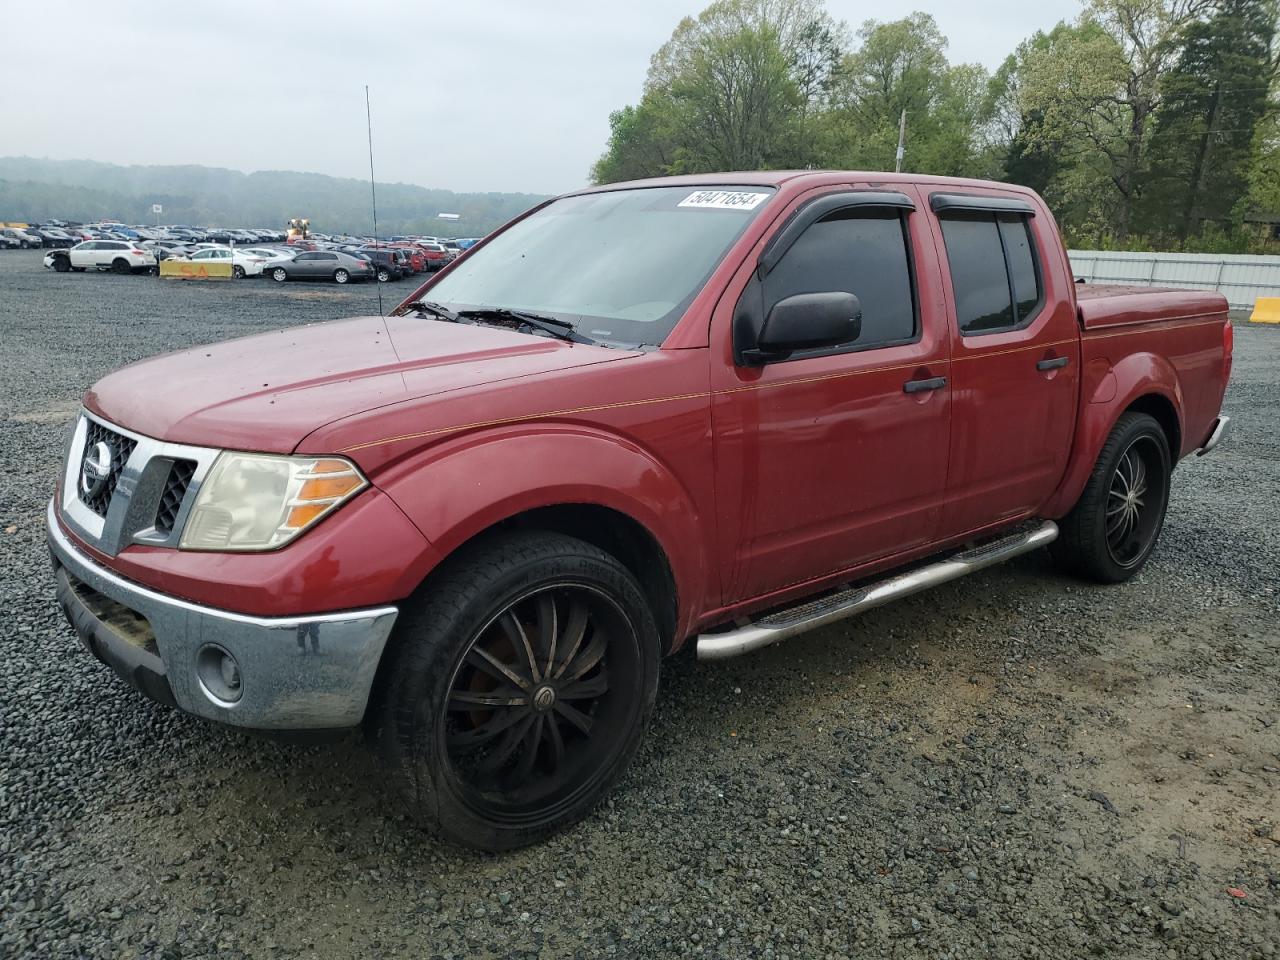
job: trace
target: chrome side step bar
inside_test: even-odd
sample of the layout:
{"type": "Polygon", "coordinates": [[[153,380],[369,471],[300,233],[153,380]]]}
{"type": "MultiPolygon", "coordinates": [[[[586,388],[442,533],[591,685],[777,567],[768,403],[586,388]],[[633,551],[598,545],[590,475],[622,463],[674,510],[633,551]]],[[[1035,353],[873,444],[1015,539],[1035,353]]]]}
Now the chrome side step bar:
{"type": "Polygon", "coordinates": [[[746,625],[723,633],[701,634],[695,639],[698,660],[715,660],[735,657],[813,629],[818,628],[895,600],[962,577],[1047,545],[1057,538],[1059,530],[1055,522],[1046,521],[1035,528],[1018,532],[880,582],[856,587],[773,613],[746,625]]]}

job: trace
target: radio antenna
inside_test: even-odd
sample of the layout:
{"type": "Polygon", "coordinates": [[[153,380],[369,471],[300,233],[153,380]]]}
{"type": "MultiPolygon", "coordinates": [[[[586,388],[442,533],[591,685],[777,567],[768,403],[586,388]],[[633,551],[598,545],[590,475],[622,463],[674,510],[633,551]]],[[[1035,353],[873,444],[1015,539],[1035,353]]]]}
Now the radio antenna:
{"type": "MultiPolygon", "coordinates": [[[[365,88],[366,98],[366,109],[370,175],[374,245],[376,250],[381,251],[378,234],[376,199],[376,182],[375,178],[372,138],[370,97],[368,84],[365,88]]],[[[377,278],[376,273],[380,265],[375,261],[374,265],[378,296],[379,315],[384,317],[381,283],[377,278]]]]}

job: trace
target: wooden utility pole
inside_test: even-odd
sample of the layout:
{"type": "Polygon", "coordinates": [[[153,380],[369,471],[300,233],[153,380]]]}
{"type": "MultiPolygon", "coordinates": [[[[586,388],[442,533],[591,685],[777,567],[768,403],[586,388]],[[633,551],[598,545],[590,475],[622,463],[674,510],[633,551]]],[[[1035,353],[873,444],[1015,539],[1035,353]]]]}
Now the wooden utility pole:
{"type": "Polygon", "coordinates": [[[895,172],[901,172],[904,155],[906,113],[905,108],[901,113],[900,120],[899,135],[896,153],[896,159],[895,172]]]}

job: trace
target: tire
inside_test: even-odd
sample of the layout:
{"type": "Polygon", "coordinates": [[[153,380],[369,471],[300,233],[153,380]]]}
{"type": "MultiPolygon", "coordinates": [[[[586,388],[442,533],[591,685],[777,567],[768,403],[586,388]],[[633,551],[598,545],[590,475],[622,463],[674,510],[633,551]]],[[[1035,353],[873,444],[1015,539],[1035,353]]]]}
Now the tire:
{"type": "Polygon", "coordinates": [[[409,605],[396,627],[380,679],[379,703],[372,709],[380,753],[389,764],[411,813],[436,835],[467,846],[496,852],[533,843],[585,817],[617,781],[634,755],[652,712],[659,676],[660,646],[655,620],[634,577],[617,559],[584,541],[554,533],[529,531],[489,537],[463,550],[409,605]]]}
{"type": "Polygon", "coordinates": [[[1158,421],[1146,414],[1130,411],[1121,416],[1104,445],[1079,501],[1060,525],[1060,536],[1051,546],[1051,553],[1060,567],[1077,576],[1100,583],[1120,583],[1133,577],[1145,565],[1159,538],[1167,508],[1173,462],[1165,434],[1158,421]]]}
{"type": "Polygon", "coordinates": [[[233,265],[232,278],[237,280],[244,279],[246,275],[245,269],[239,265],[233,265]]]}
{"type": "Polygon", "coordinates": [[[285,269],[280,267],[272,269],[271,273],[272,279],[277,282],[284,282],[288,279],[288,275],[285,269]]]}
{"type": "Polygon", "coordinates": [[[122,258],[116,258],[111,265],[111,271],[116,274],[124,275],[132,273],[132,266],[128,261],[122,258]]]}
{"type": "Polygon", "coordinates": [[[349,281],[350,277],[348,270],[340,269],[334,270],[333,279],[337,284],[345,284],[349,281]]]}
{"type": "Polygon", "coordinates": [[[69,272],[71,269],[71,265],[67,257],[60,256],[54,258],[52,264],[54,271],[61,273],[69,272]]]}
{"type": "Polygon", "coordinates": [[[388,282],[391,278],[390,272],[384,268],[379,268],[377,272],[377,280],[383,283],[388,282]]]}
{"type": "Polygon", "coordinates": [[[29,243],[26,240],[20,241],[20,249],[26,249],[29,247],[29,243]]]}

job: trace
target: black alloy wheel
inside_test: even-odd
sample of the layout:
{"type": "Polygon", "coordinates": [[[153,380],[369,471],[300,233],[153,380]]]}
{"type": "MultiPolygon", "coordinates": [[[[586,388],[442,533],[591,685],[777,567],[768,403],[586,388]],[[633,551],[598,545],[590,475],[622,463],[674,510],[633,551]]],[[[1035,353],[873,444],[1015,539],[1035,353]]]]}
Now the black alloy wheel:
{"type": "Polygon", "coordinates": [[[1121,415],[1102,449],[1079,500],[1070,513],[1059,521],[1060,537],[1049,547],[1058,564],[1074,574],[1102,583],[1119,583],[1132,577],[1142,568],[1156,546],[1166,513],[1173,465],[1169,442],[1161,425],[1148,414],[1132,411],[1121,415]]]}
{"type": "Polygon", "coordinates": [[[1112,474],[1106,510],[1106,541],[1109,554],[1117,565],[1126,568],[1138,563],[1148,552],[1165,510],[1159,496],[1167,480],[1163,477],[1165,460],[1152,437],[1144,435],[1133,440],[1120,457],[1112,474]]]}
{"type": "Polygon", "coordinates": [[[442,731],[453,777],[465,798],[483,810],[515,818],[564,802],[595,776],[621,733],[617,722],[629,712],[615,707],[626,694],[610,690],[610,670],[634,675],[638,653],[634,643],[611,643],[613,637],[634,631],[618,607],[595,588],[571,582],[551,583],[508,604],[472,641],[450,685],[442,731]]]}
{"type": "Polygon", "coordinates": [[[636,750],[655,698],[660,647],[653,616],[634,577],[615,558],[584,542],[555,533],[533,531],[494,537],[469,549],[423,595],[421,603],[398,622],[382,700],[380,743],[398,774],[411,811],[431,829],[459,843],[492,851],[529,844],[585,816],[619,777],[636,750]]]}

